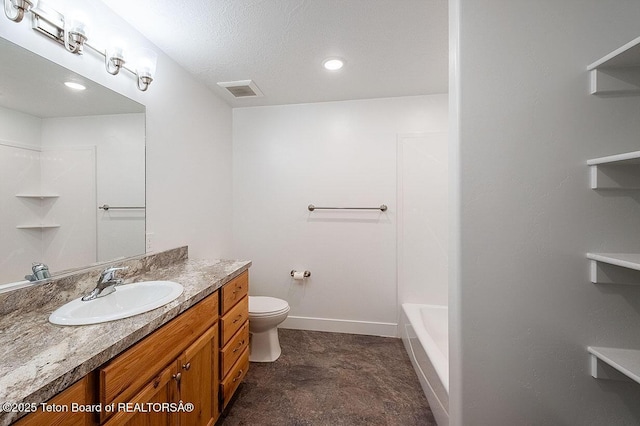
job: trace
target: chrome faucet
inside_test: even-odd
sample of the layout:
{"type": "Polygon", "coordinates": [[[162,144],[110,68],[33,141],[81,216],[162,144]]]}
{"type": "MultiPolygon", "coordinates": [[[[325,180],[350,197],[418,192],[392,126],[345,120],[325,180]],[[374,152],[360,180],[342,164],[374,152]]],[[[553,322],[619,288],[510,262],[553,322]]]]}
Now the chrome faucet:
{"type": "Polygon", "coordinates": [[[128,269],[128,267],[111,267],[105,269],[101,274],[96,286],[90,293],[84,296],[81,300],[84,301],[94,300],[94,299],[105,296],[112,293],[116,291],[115,286],[119,285],[123,283],[123,279],[116,279],[115,275],[118,270],[128,269]]]}
{"type": "Polygon", "coordinates": [[[33,275],[25,275],[25,279],[32,282],[38,281],[50,278],[49,270],[47,265],[43,263],[34,262],[32,265],[32,269],[33,275]]]}

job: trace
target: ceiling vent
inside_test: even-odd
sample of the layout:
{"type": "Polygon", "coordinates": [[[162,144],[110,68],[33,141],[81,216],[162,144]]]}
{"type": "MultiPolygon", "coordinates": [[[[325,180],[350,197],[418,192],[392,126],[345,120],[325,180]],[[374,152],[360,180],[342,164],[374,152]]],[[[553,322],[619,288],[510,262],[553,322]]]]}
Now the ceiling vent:
{"type": "Polygon", "coordinates": [[[243,81],[221,82],[217,82],[218,86],[226,89],[236,98],[242,98],[261,97],[265,96],[255,84],[252,80],[241,80],[243,81]]]}

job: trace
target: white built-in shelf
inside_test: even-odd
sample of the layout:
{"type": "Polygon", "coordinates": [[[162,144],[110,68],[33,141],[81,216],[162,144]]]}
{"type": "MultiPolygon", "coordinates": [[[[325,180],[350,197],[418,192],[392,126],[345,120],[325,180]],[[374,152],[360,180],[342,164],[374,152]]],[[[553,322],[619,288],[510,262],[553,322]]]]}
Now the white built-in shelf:
{"type": "Polygon", "coordinates": [[[18,229],[43,229],[58,228],[62,225],[58,224],[31,224],[27,225],[19,225],[15,227],[18,229]]]}
{"type": "Polygon", "coordinates": [[[590,180],[592,189],[603,189],[607,188],[624,189],[640,189],[640,151],[635,151],[587,160],[587,164],[590,168],[590,180]]]}
{"type": "Polygon", "coordinates": [[[588,66],[587,69],[591,75],[591,82],[590,93],[600,95],[626,95],[633,94],[640,95],[640,36],[588,66]]]}
{"type": "Polygon", "coordinates": [[[27,193],[19,193],[21,194],[16,194],[16,197],[21,198],[35,198],[44,199],[53,198],[57,198],[60,196],[56,194],[47,194],[41,193],[43,194],[27,193]]]}
{"type": "Polygon", "coordinates": [[[594,378],[616,380],[632,380],[640,384],[640,350],[613,348],[593,347],[586,348],[591,355],[591,374],[594,378]]]}
{"type": "Polygon", "coordinates": [[[592,283],[603,283],[640,284],[640,254],[636,253],[587,253],[587,258],[591,260],[590,279],[592,283]],[[607,265],[610,265],[628,270],[628,273],[612,270],[606,270],[607,265]]]}
{"type": "Polygon", "coordinates": [[[588,160],[587,163],[590,166],[594,166],[607,164],[614,165],[636,165],[640,164],[640,151],[631,152],[613,155],[588,160]]]}

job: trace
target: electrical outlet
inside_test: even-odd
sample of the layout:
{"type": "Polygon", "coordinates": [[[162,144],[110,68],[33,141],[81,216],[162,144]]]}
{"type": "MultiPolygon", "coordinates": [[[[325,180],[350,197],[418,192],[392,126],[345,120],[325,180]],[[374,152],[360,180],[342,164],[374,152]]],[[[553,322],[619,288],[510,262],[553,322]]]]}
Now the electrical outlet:
{"type": "Polygon", "coordinates": [[[148,252],[154,251],[153,250],[153,241],[154,233],[146,233],[146,247],[145,251],[148,252]]]}

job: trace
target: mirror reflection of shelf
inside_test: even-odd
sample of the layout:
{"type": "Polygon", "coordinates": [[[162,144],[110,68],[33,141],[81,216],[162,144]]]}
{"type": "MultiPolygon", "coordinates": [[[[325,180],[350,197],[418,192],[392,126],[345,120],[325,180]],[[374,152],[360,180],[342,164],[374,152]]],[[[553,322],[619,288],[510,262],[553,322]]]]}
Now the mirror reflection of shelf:
{"type": "MultiPolygon", "coordinates": [[[[18,198],[37,199],[41,200],[46,200],[59,198],[59,194],[47,193],[21,193],[14,195],[18,198]]],[[[33,224],[19,225],[15,227],[18,229],[38,229],[43,231],[48,229],[59,228],[62,226],[54,223],[50,224],[45,224],[41,223],[39,224],[33,224]]]]}
{"type": "Polygon", "coordinates": [[[44,199],[55,198],[59,198],[59,195],[55,194],[38,194],[22,193],[20,194],[16,194],[15,196],[19,198],[35,198],[44,199]]]}
{"type": "Polygon", "coordinates": [[[610,53],[587,67],[587,69],[590,73],[590,93],[594,95],[610,96],[631,95],[640,95],[640,37],[639,37],[610,53]]]}
{"type": "Polygon", "coordinates": [[[640,189],[640,151],[630,152],[587,160],[587,164],[590,168],[590,181],[592,189],[640,189]]]}
{"type": "Polygon", "coordinates": [[[591,376],[598,379],[633,381],[640,383],[640,350],[615,348],[595,347],[586,348],[591,355],[591,376]]]}

